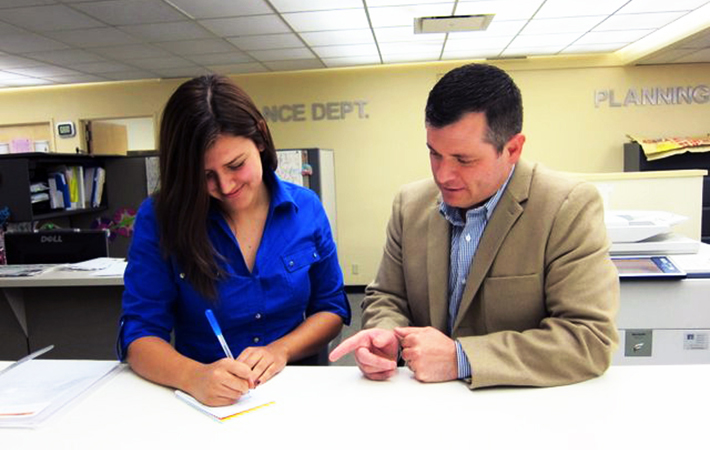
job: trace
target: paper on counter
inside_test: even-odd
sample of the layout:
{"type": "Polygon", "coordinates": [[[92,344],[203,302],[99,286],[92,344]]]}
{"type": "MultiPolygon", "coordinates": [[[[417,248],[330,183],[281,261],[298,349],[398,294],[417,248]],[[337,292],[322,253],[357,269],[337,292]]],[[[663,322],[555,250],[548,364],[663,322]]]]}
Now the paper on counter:
{"type": "Polygon", "coordinates": [[[257,394],[253,391],[243,396],[233,405],[218,407],[211,407],[203,404],[188,394],[179,390],[175,390],[177,397],[216,420],[222,422],[239,415],[254,411],[260,408],[274,404],[276,402],[257,394]]]}

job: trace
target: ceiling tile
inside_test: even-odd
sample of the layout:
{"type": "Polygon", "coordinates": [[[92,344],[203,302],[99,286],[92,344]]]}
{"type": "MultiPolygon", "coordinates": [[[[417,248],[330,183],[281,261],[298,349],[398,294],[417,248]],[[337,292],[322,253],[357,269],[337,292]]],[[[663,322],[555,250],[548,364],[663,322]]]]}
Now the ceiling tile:
{"type": "Polygon", "coordinates": [[[25,55],[34,59],[61,65],[68,65],[76,63],[103,61],[104,58],[84,50],[78,49],[69,49],[67,50],[59,50],[43,52],[29,53],[25,55]]]}
{"type": "Polygon", "coordinates": [[[184,20],[185,16],[167,3],[160,0],[110,0],[106,1],[95,1],[83,3],[76,3],[72,6],[105,23],[112,25],[126,25],[148,23],[172,22],[177,21],[184,20]]]}
{"type": "Polygon", "coordinates": [[[346,57],[361,56],[374,56],[378,57],[378,47],[374,44],[358,44],[356,45],[336,45],[330,46],[312,47],[312,49],[319,57],[324,58],[346,57]]]}
{"type": "Polygon", "coordinates": [[[0,16],[3,20],[31,31],[54,31],[70,29],[93,28],[101,26],[101,23],[82,13],[63,5],[51,5],[49,6],[38,6],[3,10],[0,16]]]}
{"type": "Polygon", "coordinates": [[[608,16],[582,16],[584,17],[566,18],[540,19],[533,19],[524,27],[519,34],[523,35],[562,33],[567,33],[576,32],[583,33],[589,31],[602,22],[608,16]]]}
{"type": "Polygon", "coordinates": [[[51,76],[44,77],[48,80],[61,84],[88,83],[97,82],[101,82],[106,81],[106,78],[101,76],[96,75],[84,74],[77,74],[75,75],[51,76]]]}
{"type": "Polygon", "coordinates": [[[269,71],[265,66],[260,63],[253,62],[251,63],[219,65],[208,66],[208,69],[212,70],[214,73],[223,74],[257,73],[258,72],[267,72],[269,71]]]}
{"type": "Polygon", "coordinates": [[[579,44],[575,43],[563,49],[561,53],[568,54],[572,53],[576,54],[589,53],[613,52],[619,49],[620,45],[617,43],[586,44],[579,44]]]}
{"type": "Polygon", "coordinates": [[[652,12],[683,11],[688,11],[693,10],[707,3],[708,0],[675,0],[671,1],[667,0],[632,0],[622,8],[618,13],[622,14],[652,12]]]}
{"type": "Polygon", "coordinates": [[[227,53],[236,51],[237,49],[232,45],[226,41],[221,39],[208,39],[206,40],[182,41],[174,41],[154,44],[155,46],[163,49],[175,54],[184,56],[214,53],[227,53]]]}
{"type": "Polygon", "coordinates": [[[242,50],[260,50],[284,48],[303,48],[304,46],[303,42],[299,39],[297,35],[293,33],[285,33],[281,34],[264,35],[252,36],[247,36],[235,38],[227,38],[227,40],[242,50]]]}
{"type": "Polygon", "coordinates": [[[109,27],[98,28],[82,30],[63,31],[48,33],[47,35],[55,39],[80,48],[100,47],[114,45],[122,45],[139,43],[140,40],[121,31],[115,28],[109,27]]]}
{"type": "Polygon", "coordinates": [[[682,12],[662,12],[660,13],[622,14],[616,14],[608,18],[594,29],[594,31],[612,31],[638,29],[658,29],[686,14],[682,12]]]}
{"type": "Polygon", "coordinates": [[[196,66],[188,66],[190,67],[171,68],[167,68],[155,69],[151,71],[162,77],[171,78],[193,78],[198,76],[210,74],[211,73],[208,69],[196,66]]]}
{"type": "Polygon", "coordinates": [[[473,51],[480,50],[488,50],[497,49],[501,51],[510,43],[512,38],[508,37],[482,37],[480,38],[458,39],[448,39],[445,46],[446,52],[463,52],[467,50],[473,51]]]}
{"type": "Polygon", "coordinates": [[[287,49],[265,50],[261,50],[249,51],[248,54],[259,61],[282,61],[306,59],[314,59],[315,57],[312,51],[307,48],[301,48],[299,49],[287,49]]]}
{"type": "Polygon", "coordinates": [[[397,43],[381,43],[379,46],[380,51],[384,59],[385,55],[404,54],[416,54],[418,53],[430,55],[437,55],[434,59],[438,59],[438,55],[442,49],[442,45],[437,43],[406,43],[401,42],[397,43]]]}
{"type": "Polygon", "coordinates": [[[283,61],[264,62],[264,65],[273,71],[282,71],[305,70],[320,69],[325,67],[322,62],[316,59],[311,60],[283,61]]]}
{"type": "Polygon", "coordinates": [[[193,0],[170,0],[171,3],[186,13],[191,17],[196,19],[219,18],[234,16],[239,16],[269,14],[274,12],[264,0],[201,0],[197,1],[193,0]]]}
{"type": "Polygon", "coordinates": [[[187,55],[186,59],[190,60],[198,64],[208,66],[226,65],[250,62],[254,60],[248,55],[240,51],[234,50],[233,52],[227,53],[215,53],[205,54],[187,55]]]}
{"type": "Polygon", "coordinates": [[[137,45],[116,46],[108,47],[96,48],[92,50],[109,58],[121,60],[147,58],[158,58],[170,56],[170,54],[164,50],[148,45],[142,45],[137,45]]]}
{"type": "Polygon", "coordinates": [[[0,55],[0,70],[16,68],[25,67],[30,67],[39,65],[40,63],[32,59],[25,58],[11,55],[0,55]]]}
{"type": "Polygon", "coordinates": [[[312,46],[325,45],[340,45],[357,44],[374,43],[372,32],[368,27],[364,29],[342,30],[330,31],[308,32],[300,33],[300,36],[305,40],[307,44],[312,46]]]}
{"type": "Polygon", "coordinates": [[[369,8],[369,15],[373,28],[397,26],[409,26],[413,28],[414,19],[419,17],[436,16],[450,16],[453,12],[453,2],[446,2],[448,3],[385,7],[369,8]]]}
{"type": "Polygon", "coordinates": [[[7,72],[15,73],[20,75],[32,77],[43,78],[49,76],[72,75],[79,74],[76,71],[65,68],[52,65],[43,64],[33,67],[8,69],[7,72]]]}
{"type": "Polygon", "coordinates": [[[148,58],[136,59],[132,59],[125,61],[131,65],[143,69],[151,70],[154,69],[161,69],[182,68],[195,65],[185,59],[175,56],[170,56],[168,57],[148,58]]]}
{"type": "Polygon", "coordinates": [[[538,12],[536,13],[535,18],[544,18],[567,17],[612,14],[626,4],[629,0],[604,0],[582,1],[558,0],[546,0],[538,12]]]}
{"type": "Polygon", "coordinates": [[[2,79],[1,81],[3,85],[11,87],[38,86],[36,85],[47,85],[52,84],[50,81],[36,78],[29,77],[25,77],[17,76],[17,78],[2,79]]]}
{"type": "Polygon", "coordinates": [[[692,52],[684,56],[678,58],[673,62],[678,63],[691,63],[706,62],[710,62],[710,48],[706,48],[692,52]]]}
{"type": "MultiPolygon", "coordinates": [[[[2,22],[0,22],[0,36],[11,35],[23,32],[21,29],[6,23],[2,22]]],[[[0,9],[0,13],[2,12],[0,9]]]]}
{"type": "Polygon", "coordinates": [[[423,41],[430,42],[436,42],[443,43],[446,36],[446,33],[424,34],[415,34],[413,31],[413,26],[409,26],[387,27],[374,29],[377,42],[401,42],[405,41],[412,42],[419,42],[423,41]]]}
{"type": "Polygon", "coordinates": [[[204,39],[216,37],[214,35],[202,27],[193,22],[187,21],[152,24],[131,25],[118,27],[118,29],[147,42],[159,42],[183,40],[196,39],[204,39]]]}
{"type": "Polygon", "coordinates": [[[381,63],[379,56],[358,56],[354,57],[332,58],[323,58],[322,60],[324,64],[328,67],[342,67],[346,66],[367,65],[373,65],[381,63]]]}
{"type": "Polygon", "coordinates": [[[283,14],[284,19],[289,23],[294,30],[298,32],[321,31],[355,29],[360,29],[369,27],[366,14],[363,9],[348,9],[344,10],[320,11],[291,13],[283,14]]]}
{"type": "Polygon", "coordinates": [[[695,51],[691,49],[671,49],[655,53],[649,57],[642,59],[638,64],[650,64],[669,63],[673,62],[679,58],[687,55],[695,51]]]}
{"type": "Polygon", "coordinates": [[[158,78],[154,73],[146,71],[136,70],[131,70],[123,72],[113,72],[102,75],[112,80],[120,81],[127,80],[136,80],[153,79],[158,78]]]}
{"type": "Polygon", "coordinates": [[[228,37],[233,37],[251,35],[267,34],[286,33],[291,31],[279,16],[275,15],[265,15],[236,18],[227,18],[200,20],[199,23],[211,31],[219,36],[228,37]]]}
{"type": "Polygon", "coordinates": [[[485,0],[483,1],[459,1],[456,8],[455,15],[462,15],[487,14],[495,14],[493,22],[500,21],[525,20],[529,19],[540,7],[544,0],[485,0]]]}
{"type": "Polygon", "coordinates": [[[559,47],[563,48],[577,40],[583,33],[562,33],[560,34],[532,35],[516,37],[510,44],[508,48],[516,48],[520,49],[524,48],[549,47],[559,47]]]}
{"type": "Polygon", "coordinates": [[[116,62],[105,61],[107,62],[94,62],[73,64],[72,68],[78,71],[93,74],[101,74],[106,73],[132,70],[133,68],[130,66],[116,62]]]}
{"type": "Polygon", "coordinates": [[[310,0],[306,1],[300,0],[270,0],[270,2],[280,13],[288,12],[309,11],[328,10],[354,8],[363,7],[363,0],[310,0]]]}
{"type": "Polygon", "coordinates": [[[442,60],[476,59],[494,58],[499,56],[501,52],[501,49],[477,49],[475,50],[463,50],[453,51],[445,50],[442,56],[442,60]]]}
{"type": "Polygon", "coordinates": [[[510,47],[502,52],[501,56],[504,57],[530,56],[549,55],[553,55],[559,52],[566,47],[563,45],[552,45],[548,46],[526,47],[518,47],[512,48],[510,47]]]}
{"type": "Polygon", "coordinates": [[[413,5],[420,4],[440,4],[444,3],[452,5],[456,2],[452,0],[367,0],[367,4],[370,8],[374,7],[393,6],[413,5]]]}
{"type": "Polygon", "coordinates": [[[19,33],[17,34],[3,36],[0,40],[0,51],[4,51],[10,53],[24,53],[64,49],[69,48],[65,44],[39,35],[28,33],[19,33]]]}
{"type": "Polygon", "coordinates": [[[417,53],[395,54],[383,54],[382,57],[383,62],[387,64],[407,63],[422,62],[435,61],[439,60],[440,54],[433,51],[428,52],[417,53]]]}
{"type": "Polygon", "coordinates": [[[610,31],[590,32],[581,37],[576,43],[583,44],[617,43],[628,43],[633,42],[649,34],[649,30],[629,30],[627,31],[610,31]]]}
{"type": "Polygon", "coordinates": [[[48,5],[55,4],[57,0],[0,0],[0,8],[13,8],[29,6],[42,5],[48,5]]]}

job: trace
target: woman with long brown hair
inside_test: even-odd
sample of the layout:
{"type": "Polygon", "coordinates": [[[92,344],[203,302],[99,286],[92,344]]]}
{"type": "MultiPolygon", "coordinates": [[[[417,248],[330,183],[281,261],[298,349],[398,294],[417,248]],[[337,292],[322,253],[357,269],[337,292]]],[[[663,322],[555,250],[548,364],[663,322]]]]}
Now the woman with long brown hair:
{"type": "Polygon", "coordinates": [[[286,365],[314,355],[339,333],[344,323],[349,323],[350,313],[331,231],[321,203],[312,191],[280,180],[274,171],[277,165],[276,152],[266,122],[248,95],[225,76],[209,75],[183,82],[166,104],[160,130],[160,190],[140,206],[126,271],[119,348],[120,354],[138,374],[152,381],[186,391],[207,405],[233,404],[244,392],[270,379],[286,365]],[[207,309],[213,310],[235,359],[227,358],[204,313],[207,309]]]}

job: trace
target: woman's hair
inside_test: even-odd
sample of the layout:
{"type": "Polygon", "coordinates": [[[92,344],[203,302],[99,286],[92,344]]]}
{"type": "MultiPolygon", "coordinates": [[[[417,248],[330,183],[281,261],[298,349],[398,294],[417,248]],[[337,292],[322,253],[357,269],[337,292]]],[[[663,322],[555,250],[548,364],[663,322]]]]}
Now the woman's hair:
{"type": "Polygon", "coordinates": [[[159,140],[160,162],[160,188],[155,197],[156,212],[161,238],[161,248],[165,257],[175,257],[187,279],[199,293],[211,299],[216,299],[215,283],[221,274],[216,260],[222,257],[217,254],[208,237],[208,215],[212,201],[207,189],[204,165],[204,155],[220,135],[240,136],[251,139],[259,149],[264,175],[276,169],[277,158],[272,139],[264,118],[249,96],[226,76],[206,75],[184,82],[169,98],[162,115],[159,140]]]}

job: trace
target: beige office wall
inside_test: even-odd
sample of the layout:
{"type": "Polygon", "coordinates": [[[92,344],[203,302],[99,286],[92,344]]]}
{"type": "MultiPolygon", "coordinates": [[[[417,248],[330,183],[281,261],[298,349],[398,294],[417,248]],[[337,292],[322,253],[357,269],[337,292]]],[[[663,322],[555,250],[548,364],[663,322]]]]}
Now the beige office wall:
{"type": "MultiPolygon", "coordinates": [[[[260,107],[303,105],[302,121],[270,122],[277,148],[319,147],[333,149],[335,153],[339,254],[347,284],[366,284],[374,277],[379,261],[392,198],[402,184],[429,176],[428,155],[425,145],[423,110],[429,89],[442,74],[461,63],[441,63],[234,76],[235,80],[249,92],[260,107]],[[363,118],[356,111],[339,120],[311,120],[310,109],[314,103],[324,103],[365,102],[363,118]]],[[[710,104],[610,107],[607,103],[595,108],[595,90],[615,90],[617,101],[623,101],[628,88],[710,85],[710,64],[698,64],[639,67],[613,67],[594,61],[587,68],[584,61],[544,59],[500,63],[512,75],[521,88],[524,97],[526,146],[523,155],[557,169],[572,172],[617,172],[622,170],[622,146],[628,133],[651,137],[706,134],[710,117],[710,104]]],[[[0,91],[0,124],[46,121],[58,121],[113,117],[132,117],[159,114],[163,104],[181,80],[170,80],[0,91]]],[[[59,151],[73,151],[77,142],[56,139],[59,151]]]]}

